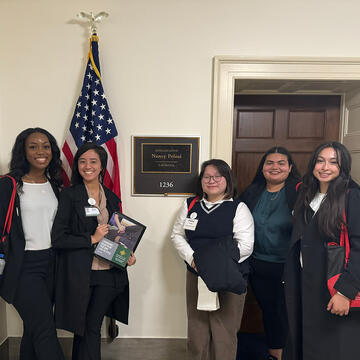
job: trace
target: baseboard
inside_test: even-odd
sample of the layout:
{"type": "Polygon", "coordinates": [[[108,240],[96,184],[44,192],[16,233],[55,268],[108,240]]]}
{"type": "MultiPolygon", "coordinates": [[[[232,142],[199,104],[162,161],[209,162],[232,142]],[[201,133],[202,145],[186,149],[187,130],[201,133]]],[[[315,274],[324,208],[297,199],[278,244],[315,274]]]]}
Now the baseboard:
{"type": "MultiPolygon", "coordinates": [[[[121,359],[126,360],[126,353],[133,354],[137,352],[140,355],[135,358],[146,358],[143,354],[151,354],[151,359],[159,359],[170,360],[184,359],[186,355],[186,339],[180,338],[117,338],[113,341],[102,338],[102,352],[105,358],[116,359],[119,352],[123,353],[125,356],[121,359]]],[[[0,347],[0,359],[8,360],[18,359],[18,356],[21,339],[20,337],[9,337],[0,347]]],[[[59,338],[66,359],[71,359],[72,342],[72,338],[67,337],[59,338]]]]}

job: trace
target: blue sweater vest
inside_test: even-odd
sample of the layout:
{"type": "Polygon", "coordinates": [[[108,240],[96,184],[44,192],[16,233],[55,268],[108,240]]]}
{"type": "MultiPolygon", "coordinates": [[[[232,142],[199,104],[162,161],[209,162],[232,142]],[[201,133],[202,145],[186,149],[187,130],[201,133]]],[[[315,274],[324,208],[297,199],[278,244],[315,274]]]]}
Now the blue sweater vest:
{"type": "MultiPolygon", "coordinates": [[[[185,230],[186,237],[192,249],[195,251],[201,247],[206,245],[210,240],[232,236],[233,236],[233,220],[235,216],[237,208],[240,202],[238,198],[233,201],[224,201],[223,203],[214,205],[208,209],[202,201],[197,201],[186,216],[198,219],[198,223],[196,229],[193,231],[189,230],[185,230]],[[195,213],[197,216],[191,215],[195,213]]],[[[187,203],[188,207],[194,198],[188,198],[187,203]]]]}

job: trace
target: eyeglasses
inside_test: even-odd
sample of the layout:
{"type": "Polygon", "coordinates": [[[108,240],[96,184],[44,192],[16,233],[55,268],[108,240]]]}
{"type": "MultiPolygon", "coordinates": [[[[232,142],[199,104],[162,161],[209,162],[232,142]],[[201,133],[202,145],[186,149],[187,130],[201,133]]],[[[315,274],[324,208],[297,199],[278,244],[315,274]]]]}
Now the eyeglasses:
{"type": "Polygon", "coordinates": [[[211,180],[212,178],[216,183],[220,182],[223,176],[221,175],[217,175],[215,176],[203,176],[202,179],[205,183],[209,183],[211,180]]]}

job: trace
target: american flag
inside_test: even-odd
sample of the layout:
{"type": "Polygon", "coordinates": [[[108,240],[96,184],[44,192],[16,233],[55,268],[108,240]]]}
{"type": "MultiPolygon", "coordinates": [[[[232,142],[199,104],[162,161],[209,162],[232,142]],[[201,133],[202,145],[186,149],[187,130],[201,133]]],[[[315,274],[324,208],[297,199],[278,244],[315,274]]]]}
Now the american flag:
{"type": "Polygon", "coordinates": [[[116,141],[117,131],[116,127],[109,110],[101,79],[98,49],[98,38],[95,33],[90,39],[90,46],[85,74],[82,89],[75,108],[69,131],[62,148],[62,154],[64,181],[64,186],[69,186],[71,177],[71,169],[73,162],[73,158],[78,148],[85,142],[94,142],[103,147],[108,152],[108,160],[107,167],[104,179],[104,185],[110,189],[120,197],[120,183],[116,141]]]}

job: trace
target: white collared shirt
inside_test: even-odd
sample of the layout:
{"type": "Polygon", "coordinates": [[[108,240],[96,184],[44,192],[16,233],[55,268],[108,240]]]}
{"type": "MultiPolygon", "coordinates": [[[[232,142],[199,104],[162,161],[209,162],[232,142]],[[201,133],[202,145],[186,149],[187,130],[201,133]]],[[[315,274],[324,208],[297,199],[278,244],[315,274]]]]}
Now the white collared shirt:
{"type": "Polygon", "coordinates": [[[319,209],[321,204],[326,196],[326,192],[325,194],[323,193],[317,192],[312,200],[310,204],[311,209],[314,211],[314,216],[318,210],[319,209]]]}

